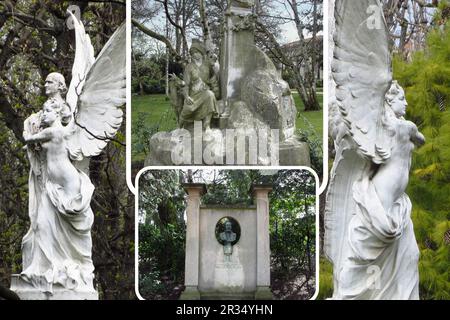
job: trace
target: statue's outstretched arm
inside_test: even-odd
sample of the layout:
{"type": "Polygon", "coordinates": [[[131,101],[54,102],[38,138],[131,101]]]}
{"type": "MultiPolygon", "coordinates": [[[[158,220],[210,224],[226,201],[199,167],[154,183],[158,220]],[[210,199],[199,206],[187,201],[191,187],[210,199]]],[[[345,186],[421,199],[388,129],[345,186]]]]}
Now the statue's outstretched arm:
{"type": "Polygon", "coordinates": [[[423,146],[421,145],[425,144],[425,138],[423,134],[419,131],[416,125],[412,122],[408,121],[410,126],[410,133],[411,141],[418,147],[423,146]]]}
{"type": "Polygon", "coordinates": [[[53,133],[51,129],[49,128],[47,128],[43,130],[42,131],[35,134],[31,134],[27,132],[24,132],[24,137],[25,141],[27,144],[31,143],[35,143],[49,141],[53,138],[53,133]]]}

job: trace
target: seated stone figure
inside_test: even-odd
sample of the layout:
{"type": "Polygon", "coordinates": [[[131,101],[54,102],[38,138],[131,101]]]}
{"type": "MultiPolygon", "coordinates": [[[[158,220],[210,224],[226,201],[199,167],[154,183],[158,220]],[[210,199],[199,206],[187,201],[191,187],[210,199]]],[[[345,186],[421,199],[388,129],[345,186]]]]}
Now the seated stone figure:
{"type": "Polygon", "coordinates": [[[184,75],[184,103],[179,118],[180,127],[187,127],[195,121],[203,121],[203,126],[206,130],[210,130],[211,120],[214,115],[218,115],[217,101],[215,92],[217,85],[217,79],[212,70],[211,65],[207,59],[206,50],[203,44],[197,40],[193,40],[190,52],[192,61],[186,67],[184,75]]]}

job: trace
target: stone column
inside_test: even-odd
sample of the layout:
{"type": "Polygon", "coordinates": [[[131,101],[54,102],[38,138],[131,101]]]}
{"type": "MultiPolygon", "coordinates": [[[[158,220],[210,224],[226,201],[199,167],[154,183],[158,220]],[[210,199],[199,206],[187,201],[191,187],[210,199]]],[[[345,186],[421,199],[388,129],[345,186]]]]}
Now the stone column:
{"type": "Polygon", "coordinates": [[[225,22],[223,27],[223,31],[220,66],[221,68],[220,74],[221,84],[221,97],[225,104],[225,116],[229,115],[230,107],[232,103],[240,99],[240,95],[241,81],[254,69],[253,62],[255,58],[250,47],[254,46],[254,23],[255,17],[252,12],[253,1],[249,1],[245,6],[240,6],[234,1],[229,1],[228,9],[225,14],[225,22]]]}
{"type": "Polygon", "coordinates": [[[199,224],[200,202],[200,198],[206,191],[205,184],[196,184],[192,183],[190,184],[184,184],[184,188],[188,195],[186,212],[187,218],[186,245],[185,268],[185,291],[181,294],[180,299],[185,300],[196,300],[200,299],[200,293],[198,289],[199,273],[199,224]]]}
{"type": "Polygon", "coordinates": [[[268,194],[272,189],[272,185],[253,185],[253,196],[256,204],[257,224],[257,286],[255,294],[255,299],[260,300],[265,300],[272,299],[272,294],[270,290],[270,248],[269,225],[269,203],[268,194]]]}

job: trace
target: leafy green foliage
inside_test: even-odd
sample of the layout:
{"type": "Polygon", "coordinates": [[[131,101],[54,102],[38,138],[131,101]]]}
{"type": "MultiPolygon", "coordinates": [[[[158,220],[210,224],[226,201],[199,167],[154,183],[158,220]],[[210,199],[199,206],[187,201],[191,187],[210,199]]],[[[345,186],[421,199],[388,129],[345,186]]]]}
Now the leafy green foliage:
{"type": "Polygon", "coordinates": [[[323,176],[323,94],[318,94],[318,98],[320,102],[321,110],[319,111],[313,111],[303,112],[303,103],[296,92],[293,96],[298,110],[296,124],[297,134],[301,140],[307,142],[310,148],[311,168],[314,169],[320,178],[323,176]]]}
{"type": "Polygon", "coordinates": [[[318,300],[323,300],[328,298],[332,296],[333,292],[333,268],[331,263],[323,257],[321,257],[320,260],[320,266],[319,273],[320,277],[319,282],[319,293],[317,297],[318,300]]]}
{"type": "Polygon", "coordinates": [[[153,170],[145,173],[139,180],[139,286],[139,293],[147,299],[178,299],[184,279],[185,241],[185,224],[184,220],[185,194],[180,182],[182,178],[180,171],[170,170],[153,170]]]}
{"type": "Polygon", "coordinates": [[[180,289],[184,279],[183,271],[184,269],[185,253],[184,249],[185,241],[185,231],[182,225],[176,225],[168,224],[163,227],[159,227],[153,224],[142,224],[139,228],[139,255],[140,259],[139,274],[139,293],[147,299],[178,298],[175,287],[180,289]]]}
{"type": "Polygon", "coordinates": [[[222,170],[224,171],[219,171],[212,184],[208,185],[208,193],[203,196],[202,200],[204,204],[223,205],[231,205],[238,204],[249,205],[253,203],[253,202],[250,192],[251,186],[256,183],[260,183],[265,180],[258,171],[246,170],[247,171],[235,170],[222,170]]]}
{"type": "MultiPolygon", "coordinates": [[[[394,61],[394,76],[404,88],[409,106],[407,112],[407,118],[418,124],[419,129],[426,137],[426,144],[415,152],[413,159],[412,174],[407,192],[413,203],[413,211],[412,215],[415,231],[421,254],[419,263],[420,285],[420,294],[422,299],[450,299],[450,250],[449,243],[444,242],[444,235],[450,228],[449,216],[450,208],[450,95],[450,21],[431,31],[428,35],[425,50],[416,52],[413,56],[411,62],[406,62],[397,57],[394,61]]],[[[442,10],[449,5],[441,4],[442,8],[437,12],[437,16],[441,16],[442,10]]]]}
{"type": "Polygon", "coordinates": [[[132,92],[142,94],[160,94],[165,92],[165,84],[163,75],[165,62],[158,58],[154,56],[148,58],[143,55],[134,54],[133,57],[134,57],[132,67],[132,92]]]}
{"type": "Polygon", "coordinates": [[[270,195],[270,226],[272,269],[272,280],[274,293],[277,298],[288,299],[308,299],[312,297],[316,289],[315,278],[315,258],[316,250],[315,243],[316,231],[315,227],[316,209],[315,181],[312,175],[306,171],[291,170],[293,171],[279,171],[274,178],[274,189],[270,195]]]}
{"type": "Polygon", "coordinates": [[[167,98],[163,95],[155,95],[145,96],[133,96],[132,101],[132,157],[133,165],[138,169],[142,168],[145,158],[149,151],[149,140],[152,135],[160,131],[169,131],[177,128],[177,126],[175,114],[167,98]]]}

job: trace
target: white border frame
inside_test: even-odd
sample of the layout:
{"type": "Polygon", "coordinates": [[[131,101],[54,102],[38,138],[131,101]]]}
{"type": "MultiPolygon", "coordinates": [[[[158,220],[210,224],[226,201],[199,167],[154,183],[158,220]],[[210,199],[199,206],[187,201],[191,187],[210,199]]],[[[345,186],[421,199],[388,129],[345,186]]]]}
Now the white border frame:
{"type": "Polygon", "coordinates": [[[201,166],[194,167],[190,166],[148,166],[141,169],[137,174],[135,180],[136,189],[135,200],[135,277],[135,293],[139,300],[146,300],[141,295],[139,291],[139,257],[138,253],[139,245],[139,217],[138,213],[139,209],[139,178],[146,172],[152,170],[186,170],[190,169],[203,170],[305,170],[312,174],[315,180],[316,195],[315,204],[315,224],[316,228],[315,233],[315,260],[316,264],[315,277],[315,291],[313,295],[309,300],[315,300],[319,293],[319,276],[320,262],[319,255],[320,257],[319,236],[320,231],[319,224],[319,199],[320,195],[319,180],[317,173],[309,167],[284,167],[279,166],[273,167],[262,167],[262,169],[250,168],[247,166],[223,167],[201,166]]]}
{"type": "Polygon", "coordinates": [[[131,180],[131,146],[132,142],[131,137],[131,50],[132,52],[131,46],[132,42],[131,35],[131,1],[126,1],[126,32],[127,30],[126,39],[126,78],[127,76],[126,82],[127,86],[126,95],[126,181],[129,189],[136,197],[136,191],[131,180]]]}
{"type": "Polygon", "coordinates": [[[323,178],[322,183],[319,188],[319,180],[316,172],[311,167],[299,166],[274,167],[268,166],[209,166],[205,167],[197,166],[168,166],[158,167],[148,166],[141,169],[136,176],[134,186],[131,177],[131,82],[131,46],[132,42],[131,35],[131,1],[126,1],[126,28],[127,32],[126,43],[126,67],[127,83],[126,106],[126,179],[128,188],[135,196],[135,294],[140,300],[144,300],[139,292],[138,261],[138,206],[139,202],[138,191],[138,181],[143,172],[150,170],[173,169],[181,170],[189,168],[202,169],[235,170],[268,170],[272,169],[283,170],[306,170],[312,173],[316,180],[316,288],[313,296],[309,300],[315,300],[319,294],[320,282],[319,272],[320,266],[320,261],[319,256],[320,248],[319,238],[320,234],[319,211],[319,197],[325,190],[328,184],[329,175],[328,158],[328,112],[329,70],[328,66],[329,56],[329,49],[328,45],[329,41],[329,0],[324,0],[323,5],[323,107],[323,178]]]}

